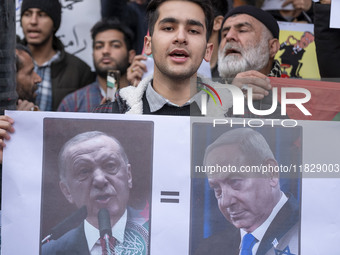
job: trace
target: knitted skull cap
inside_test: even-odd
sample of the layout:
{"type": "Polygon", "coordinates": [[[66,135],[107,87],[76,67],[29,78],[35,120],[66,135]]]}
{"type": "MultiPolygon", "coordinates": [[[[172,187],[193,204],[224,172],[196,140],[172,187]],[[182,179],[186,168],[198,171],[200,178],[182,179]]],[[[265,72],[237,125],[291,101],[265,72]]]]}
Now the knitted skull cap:
{"type": "Polygon", "coordinates": [[[43,11],[52,19],[54,25],[55,31],[56,33],[60,26],[61,20],[61,5],[59,1],[60,0],[24,0],[22,1],[21,12],[21,19],[25,11],[31,8],[37,8],[43,11]]]}
{"type": "Polygon", "coordinates": [[[224,24],[227,19],[232,16],[238,14],[246,14],[251,16],[258,20],[265,25],[272,34],[274,38],[279,38],[279,26],[277,22],[273,16],[269,13],[259,8],[249,5],[245,5],[234,8],[225,15],[221,26],[222,28],[224,24]]]}

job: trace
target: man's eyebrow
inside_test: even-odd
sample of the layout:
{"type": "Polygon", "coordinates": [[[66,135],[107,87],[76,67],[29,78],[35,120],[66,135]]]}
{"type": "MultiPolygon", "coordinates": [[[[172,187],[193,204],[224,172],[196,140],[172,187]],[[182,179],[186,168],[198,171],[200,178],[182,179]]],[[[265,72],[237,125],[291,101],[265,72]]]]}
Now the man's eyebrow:
{"type": "Polygon", "coordinates": [[[159,24],[170,23],[179,23],[179,20],[176,19],[171,17],[166,17],[168,18],[165,18],[159,21],[159,24]]]}
{"type": "Polygon", "coordinates": [[[234,26],[234,27],[239,28],[245,26],[251,28],[253,28],[252,24],[248,22],[241,22],[243,23],[239,23],[235,25],[234,26]]]}
{"type": "MultiPolygon", "coordinates": [[[[166,17],[168,18],[165,18],[159,21],[159,24],[171,23],[175,23],[176,24],[180,23],[180,21],[178,19],[170,17],[166,17]]],[[[191,19],[190,19],[186,21],[186,25],[190,25],[199,26],[203,28],[204,28],[204,25],[199,21],[191,19]]]]}
{"type": "Polygon", "coordinates": [[[190,18],[187,22],[188,25],[200,26],[200,27],[204,28],[204,25],[199,21],[191,19],[190,18]]]}
{"type": "MultiPolygon", "coordinates": [[[[238,29],[245,26],[251,28],[253,28],[252,24],[248,22],[241,22],[243,23],[238,23],[232,26],[238,29]]],[[[222,27],[222,32],[230,30],[231,26],[227,26],[223,28],[222,27]]]]}
{"type": "MultiPolygon", "coordinates": [[[[114,40],[110,40],[109,43],[118,43],[122,44],[122,41],[115,39],[114,40]]],[[[97,40],[93,43],[98,44],[103,44],[107,41],[97,40]]]]}

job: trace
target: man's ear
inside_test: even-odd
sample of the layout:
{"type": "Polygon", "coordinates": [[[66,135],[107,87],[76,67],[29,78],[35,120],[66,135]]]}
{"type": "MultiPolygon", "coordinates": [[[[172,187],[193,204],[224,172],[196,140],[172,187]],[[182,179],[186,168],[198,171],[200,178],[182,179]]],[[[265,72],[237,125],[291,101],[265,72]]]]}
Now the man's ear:
{"type": "Polygon", "coordinates": [[[128,180],[128,186],[131,190],[132,186],[132,180],[131,165],[129,164],[127,164],[127,168],[128,180]]]}
{"type": "Polygon", "coordinates": [[[152,47],[151,43],[152,45],[151,40],[151,36],[145,36],[144,39],[144,50],[145,54],[150,55],[152,54],[152,50],[151,45],[152,47]]]}
{"type": "Polygon", "coordinates": [[[218,15],[220,16],[215,17],[213,26],[213,30],[215,31],[219,31],[221,29],[221,25],[224,18],[222,15],[218,15]]]}
{"type": "Polygon", "coordinates": [[[130,49],[132,50],[129,50],[128,54],[129,64],[131,64],[132,63],[134,58],[136,55],[136,51],[134,49],[130,49]]]}
{"type": "Polygon", "coordinates": [[[207,43],[207,45],[205,53],[204,60],[208,62],[210,61],[213,50],[214,45],[212,44],[214,43],[207,43]]]}
{"type": "Polygon", "coordinates": [[[269,48],[270,56],[273,60],[276,54],[279,50],[280,48],[280,44],[278,39],[274,38],[269,40],[269,48]]]}
{"type": "Polygon", "coordinates": [[[59,186],[66,199],[67,199],[69,203],[73,204],[74,202],[72,196],[68,187],[67,184],[62,181],[60,181],[59,184],[59,186]]]}
{"type": "MultiPolygon", "coordinates": [[[[277,171],[269,171],[268,174],[270,178],[270,185],[273,187],[277,187],[279,184],[279,172],[277,171]]],[[[272,159],[269,159],[265,161],[265,165],[272,168],[273,169],[277,168],[278,165],[276,160],[272,159]]]]}

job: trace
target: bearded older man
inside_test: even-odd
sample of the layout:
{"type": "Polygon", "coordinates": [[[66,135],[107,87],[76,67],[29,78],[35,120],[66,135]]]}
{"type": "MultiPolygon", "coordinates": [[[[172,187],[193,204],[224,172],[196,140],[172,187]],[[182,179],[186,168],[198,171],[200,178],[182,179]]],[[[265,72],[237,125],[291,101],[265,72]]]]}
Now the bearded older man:
{"type": "Polygon", "coordinates": [[[262,99],[269,95],[269,91],[271,88],[270,82],[267,76],[276,77],[281,77],[281,72],[280,65],[274,58],[280,47],[279,40],[279,27],[277,21],[268,13],[258,8],[251,6],[241,6],[233,9],[225,15],[221,28],[221,41],[219,46],[218,67],[219,76],[226,79],[230,82],[241,87],[245,84],[253,88],[253,99],[262,99]]]}

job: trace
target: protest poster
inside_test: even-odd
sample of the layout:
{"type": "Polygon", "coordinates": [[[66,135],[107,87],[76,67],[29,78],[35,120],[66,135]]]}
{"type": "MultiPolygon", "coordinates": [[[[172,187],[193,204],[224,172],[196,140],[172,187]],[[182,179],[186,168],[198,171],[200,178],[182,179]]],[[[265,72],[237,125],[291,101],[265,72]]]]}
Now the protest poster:
{"type": "Polygon", "coordinates": [[[281,68],[283,73],[281,77],[286,78],[320,79],[318,65],[316,55],[314,37],[314,25],[310,24],[286,22],[279,22],[280,32],[279,39],[280,45],[280,49],[277,53],[275,57],[280,63],[281,68]]]}
{"type": "Polygon", "coordinates": [[[337,12],[340,8],[340,1],[338,0],[334,0],[331,2],[331,6],[330,23],[330,28],[334,28],[339,29],[340,27],[340,18],[337,12]]]}
{"type": "MultiPolygon", "coordinates": [[[[216,223],[221,229],[229,223],[220,213],[213,196],[210,203],[206,205],[206,194],[212,193],[204,177],[197,181],[192,175],[197,166],[202,166],[202,156],[208,145],[215,141],[221,134],[238,129],[250,129],[262,134],[272,151],[278,163],[289,172],[299,176],[286,176],[287,181],[280,184],[282,190],[295,196],[299,205],[298,237],[298,254],[337,254],[337,244],[340,234],[337,230],[340,223],[338,195],[340,189],[340,165],[337,148],[340,141],[338,122],[318,121],[298,121],[295,127],[290,126],[283,120],[263,123],[249,119],[220,119],[161,116],[140,116],[111,114],[34,112],[9,111],[5,113],[15,120],[15,130],[4,151],[2,205],[2,254],[40,254],[42,239],[48,231],[49,213],[45,214],[52,205],[55,215],[66,209],[67,202],[59,204],[64,194],[57,194],[57,184],[52,193],[48,194],[53,181],[58,183],[58,179],[48,172],[55,168],[55,161],[57,152],[65,141],[77,134],[94,130],[110,133],[119,139],[131,160],[131,168],[143,169],[135,185],[141,185],[130,205],[140,208],[141,216],[149,220],[148,254],[195,254],[204,240],[217,233],[216,223]],[[50,201],[55,193],[57,206],[50,201]],[[18,246],[18,239],[21,235],[25,235],[18,246]],[[202,211],[207,213],[203,217],[199,215],[202,211]],[[51,179],[51,184],[46,183],[46,179],[51,179]],[[145,213],[148,205],[150,213],[145,213]],[[145,203],[149,197],[150,203],[145,203]]],[[[280,238],[274,238],[270,246],[278,252],[288,252],[292,246],[280,248],[280,238]]]]}

